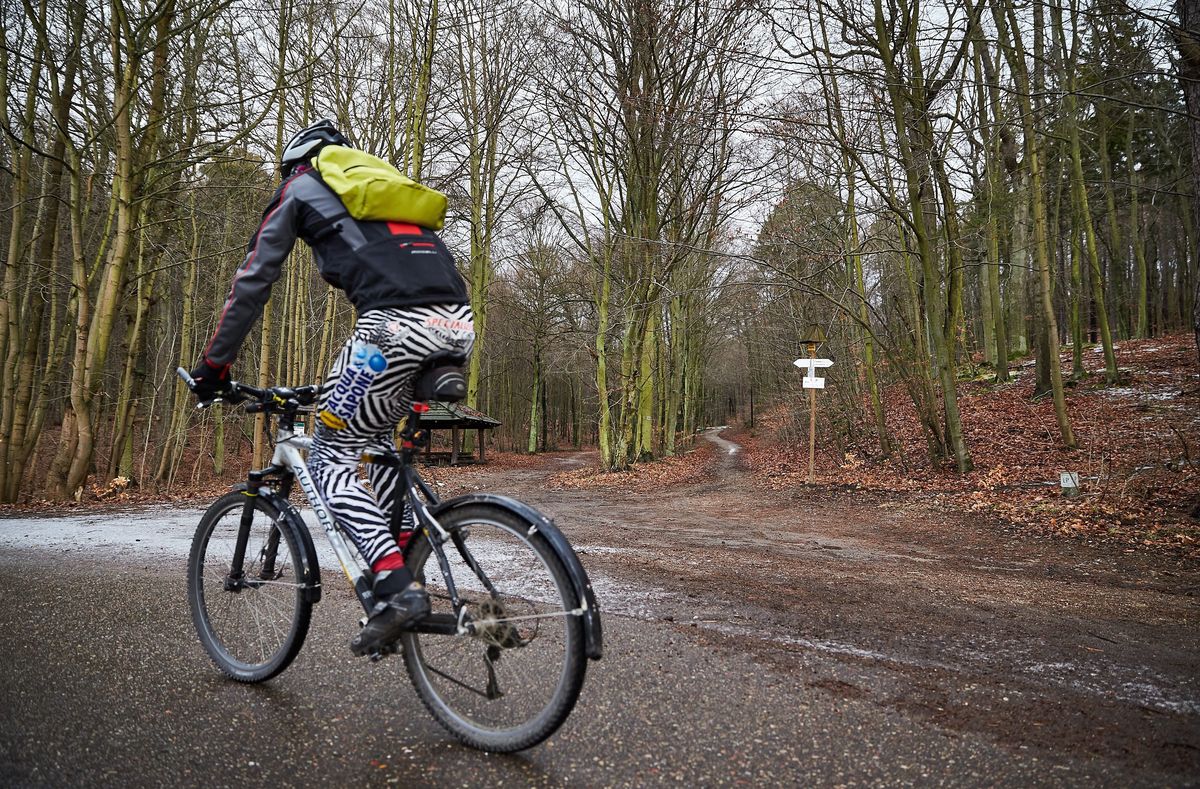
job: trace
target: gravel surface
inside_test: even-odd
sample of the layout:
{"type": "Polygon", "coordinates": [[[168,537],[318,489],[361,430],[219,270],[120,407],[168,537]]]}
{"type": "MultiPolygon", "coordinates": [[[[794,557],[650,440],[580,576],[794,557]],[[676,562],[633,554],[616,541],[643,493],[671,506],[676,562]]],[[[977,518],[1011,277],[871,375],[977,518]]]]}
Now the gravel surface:
{"type": "Polygon", "coordinates": [[[1200,696],[1197,645],[1200,576],[1194,568],[1139,554],[1109,553],[1072,542],[1022,540],[987,526],[825,491],[747,498],[739,485],[736,454],[723,453],[721,479],[644,496],[549,488],[547,475],[590,460],[584,455],[549,456],[541,466],[471,475],[467,485],[514,493],[554,515],[582,554],[605,613],[606,657],[592,665],[575,713],[552,740],[516,756],[491,756],[459,746],[429,717],[411,689],[399,659],[372,664],[352,658],[346,645],[356,628],[357,605],[326,554],[326,590],[301,656],[282,676],[257,687],[222,680],[196,641],[184,598],[184,562],[198,511],[178,508],[0,521],[0,786],[324,785],[796,785],[1192,785],[1200,783],[1200,696]]]}

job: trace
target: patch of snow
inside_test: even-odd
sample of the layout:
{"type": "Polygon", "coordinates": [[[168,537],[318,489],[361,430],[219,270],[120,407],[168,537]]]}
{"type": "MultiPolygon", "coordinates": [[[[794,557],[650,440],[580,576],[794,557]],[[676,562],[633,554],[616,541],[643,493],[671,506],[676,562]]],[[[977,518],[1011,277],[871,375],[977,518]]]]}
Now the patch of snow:
{"type": "Polygon", "coordinates": [[[74,514],[63,517],[19,517],[0,520],[0,548],[46,549],[50,551],[65,552],[74,548],[87,550],[90,554],[129,555],[164,554],[184,558],[189,555],[192,538],[204,509],[156,507],[119,513],[74,514]]]}
{"type": "MultiPolygon", "coordinates": [[[[199,508],[178,508],[154,507],[115,513],[75,514],[63,517],[26,516],[0,519],[0,548],[43,551],[56,556],[82,550],[90,557],[141,559],[149,557],[178,561],[181,579],[194,533],[204,510],[199,508]]],[[[587,567],[595,592],[605,611],[653,621],[666,601],[678,599],[676,595],[660,588],[618,581],[587,567]]],[[[509,562],[514,546],[510,543],[475,534],[470,542],[474,552],[491,572],[496,582],[523,583],[521,562],[509,562]]],[[[301,514],[312,535],[320,567],[329,572],[328,578],[337,583],[339,562],[312,510],[304,507],[301,514]]],[[[631,553],[629,549],[592,545],[578,546],[586,562],[586,554],[631,553]]],[[[460,587],[480,592],[479,581],[468,572],[454,572],[460,587]]],[[[553,599],[554,589],[539,590],[527,585],[522,588],[531,599],[546,601],[553,599]]],[[[450,550],[450,557],[456,571],[461,567],[450,550]]]]}
{"type": "Polygon", "coordinates": [[[1027,670],[1032,673],[1042,674],[1047,673],[1052,673],[1073,672],[1079,669],[1074,663],[1068,662],[1053,662],[1051,663],[1035,663],[1028,666],[1027,670]]]}
{"type": "Polygon", "coordinates": [[[1196,715],[1200,714],[1200,701],[1193,699],[1175,699],[1169,698],[1162,688],[1144,681],[1122,683],[1116,691],[1117,697],[1154,708],[1181,714],[1196,715]]]}
{"type": "Polygon", "coordinates": [[[1148,393],[1144,395],[1144,399],[1153,400],[1168,400],[1177,398],[1182,394],[1182,390],[1176,389],[1166,389],[1159,392],[1153,393],[1148,393]]]}
{"type": "Polygon", "coordinates": [[[717,429],[713,429],[705,432],[704,438],[717,445],[726,449],[728,455],[735,455],[740,451],[741,447],[736,443],[723,438],[718,435],[717,429]]]}
{"type": "Polygon", "coordinates": [[[1070,689],[1177,714],[1200,715],[1200,699],[1196,696],[1194,687],[1183,686],[1170,690],[1161,686],[1173,684],[1169,680],[1149,674],[1144,667],[1134,667],[1104,662],[1083,666],[1070,662],[1030,663],[1025,670],[1070,689]],[[1162,683],[1157,685],[1152,679],[1162,683]]]}
{"type": "Polygon", "coordinates": [[[598,604],[604,615],[612,614],[625,616],[646,621],[658,621],[661,617],[661,612],[668,603],[673,603],[675,607],[686,603],[681,596],[652,585],[632,583],[626,580],[617,580],[586,567],[598,604]]]}
{"type": "Polygon", "coordinates": [[[741,637],[755,637],[787,645],[824,653],[889,662],[926,668],[933,667],[945,669],[954,669],[951,665],[935,661],[929,661],[901,655],[881,652],[841,642],[819,639],[813,639],[781,633],[773,633],[729,623],[715,622],[699,622],[699,626],[729,635],[741,637]]]}
{"type": "Polygon", "coordinates": [[[1175,388],[1166,388],[1155,391],[1141,391],[1133,387],[1115,387],[1102,390],[1103,394],[1110,397],[1136,397],[1143,400],[1158,401],[1171,400],[1177,398],[1183,394],[1182,390],[1175,388]]]}
{"type": "Polygon", "coordinates": [[[597,545],[576,545],[574,547],[577,553],[596,554],[606,554],[633,553],[632,549],[597,545]]]}

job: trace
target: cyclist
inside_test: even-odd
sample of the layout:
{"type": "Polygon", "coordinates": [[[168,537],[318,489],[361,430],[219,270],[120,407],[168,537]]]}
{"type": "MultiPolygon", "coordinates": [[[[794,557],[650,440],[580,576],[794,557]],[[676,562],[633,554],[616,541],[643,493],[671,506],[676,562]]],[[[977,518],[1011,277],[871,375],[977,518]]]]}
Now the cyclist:
{"type": "Polygon", "coordinates": [[[404,565],[400,552],[410,533],[401,532],[399,544],[388,528],[398,471],[380,464],[368,464],[372,494],[359,479],[358,465],[363,452],[393,449],[394,428],[410,407],[412,376],[426,358],[441,351],[469,354],[474,342],[473,318],[465,286],[446,247],[431,229],[395,222],[355,220],[309,163],[325,145],[353,146],[328,118],[296,132],[283,150],[280,167],[282,179],[236,273],[215,331],[192,373],[197,396],[205,402],[221,395],[230,380],[230,368],[242,343],[259,316],[283,264],[298,236],[311,247],[319,273],[326,281],[344,291],[358,312],[355,329],[340,351],[324,383],[318,405],[318,423],[309,455],[309,469],[329,511],[354,541],[375,574],[374,593],[378,602],[350,649],[363,656],[394,640],[405,626],[429,613],[429,596],[404,565]]]}

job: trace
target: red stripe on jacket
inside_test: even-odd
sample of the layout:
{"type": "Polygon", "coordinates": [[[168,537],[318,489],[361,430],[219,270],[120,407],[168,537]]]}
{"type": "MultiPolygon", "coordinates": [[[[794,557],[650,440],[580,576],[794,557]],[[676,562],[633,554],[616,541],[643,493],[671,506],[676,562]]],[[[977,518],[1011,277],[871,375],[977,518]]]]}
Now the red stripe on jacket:
{"type": "Polygon", "coordinates": [[[254,237],[255,241],[254,249],[249,253],[246,260],[235,275],[231,284],[230,294],[219,318],[217,326],[202,355],[206,360],[208,353],[220,330],[229,308],[232,304],[237,283],[241,276],[247,271],[257,254],[262,231],[274,215],[282,206],[287,191],[295,180],[294,177],[285,183],[280,193],[278,204],[264,218],[254,237]]]}

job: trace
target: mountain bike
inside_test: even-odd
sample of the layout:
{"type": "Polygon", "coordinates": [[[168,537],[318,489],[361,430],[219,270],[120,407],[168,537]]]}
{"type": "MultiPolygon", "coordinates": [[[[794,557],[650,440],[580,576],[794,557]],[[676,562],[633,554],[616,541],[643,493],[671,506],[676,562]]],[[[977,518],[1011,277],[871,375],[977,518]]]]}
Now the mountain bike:
{"type": "MultiPolygon", "coordinates": [[[[395,451],[362,457],[363,462],[388,464],[398,469],[390,528],[404,545],[404,562],[431,595],[431,613],[407,627],[397,641],[369,655],[372,662],[399,652],[420,700],[442,726],[467,745],[493,752],[512,752],[530,747],[549,737],[567,719],[581,691],[588,659],[600,659],[603,650],[600,616],[590,581],[565,536],[549,518],[516,499],[480,492],[441,501],[416,470],[416,459],[429,437],[419,420],[431,400],[458,400],[465,391],[460,358],[430,358],[414,378],[414,399],[395,451]],[[406,504],[415,530],[403,534],[406,504]]],[[[319,400],[318,386],[259,388],[234,381],[217,401],[244,404],[246,411],[276,418],[274,452],[269,467],[257,470],[206,509],[193,539],[187,570],[187,598],[200,642],[220,670],[237,682],[258,683],[282,673],[298,655],[308,632],[312,608],[322,597],[321,571],[310,531],[289,498],[297,481],[365,612],[373,609],[372,574],[366,562],[323,504],[302,454],[313,442],[298,419],[319,400]]],[[[181,368],[176,371],[191,388],[192,378],[181,368]]]]}

